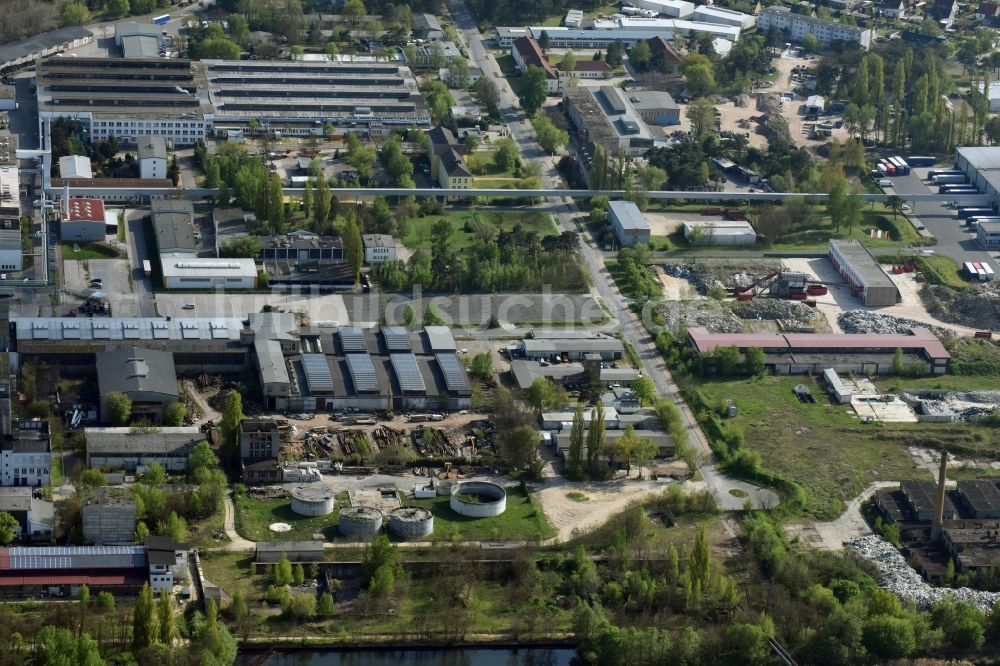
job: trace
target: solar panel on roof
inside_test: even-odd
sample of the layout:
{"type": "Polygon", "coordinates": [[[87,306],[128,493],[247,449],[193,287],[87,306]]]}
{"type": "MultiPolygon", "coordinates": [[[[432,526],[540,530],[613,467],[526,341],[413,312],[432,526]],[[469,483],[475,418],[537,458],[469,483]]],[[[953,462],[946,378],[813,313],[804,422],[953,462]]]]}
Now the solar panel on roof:
{"type": "Polygon", "coordinates": [[[349,370],[356,392],[373,392],[378,390],[378,383],[373,362],[368,354],[350,353],[346,355],[349,370]]]}
{"type": "Polygon", "coordinates": [[[305,372],[307,385],[310,391],[332,391],[334,387],[331,371],[326,359],[326,356],[322,354],[302,354],[302,360],[303,368],[305,372]]]}
{"type": "Polygon", "coordinates": [[[409,331],[404,327],[388,326],[381,329],[386,346],[389,351],[411,351],[410,337],[409,331]]]}
{"type": "Polygon", "coordinates": [[[426,392],[426,387],[415,356],[411,353],[391,353],[390,358],[401,391],[405,393],[412,392],[426,392]]]}
{"type": "Polygon", "coordinates": [[[357,352],[367,352],[367,348],[365,342],[363,332],[359,327],[341,327],[338,332],[340,339],[342,348],[344,353],[357,352]]]}
{"type": "Polygon", "coordinates": [[[444,377],[447,389],[450,391],[469,390],[469,385],[468,380],[461,363],[458,358],[454,353],[437,353],[435,357],[444,377]]]}

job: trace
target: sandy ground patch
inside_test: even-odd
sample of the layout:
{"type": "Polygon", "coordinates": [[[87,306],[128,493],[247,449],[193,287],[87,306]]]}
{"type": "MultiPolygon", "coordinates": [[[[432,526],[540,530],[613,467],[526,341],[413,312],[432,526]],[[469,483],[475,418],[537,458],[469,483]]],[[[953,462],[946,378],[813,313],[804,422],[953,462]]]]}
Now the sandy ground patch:
{"type": "Polygon", "coordinates": [[[688,280],[667,275],[659,266],[653,269],[663,286],[663,295],[665,299],[675,301],[685,301],[703,298],[691,284],[688,280]]]}
{"type": "Polygon", "coordinates": [[[834,521],[786,525],[784,529],[787,536],[799,538],[810,545],[836,551],[843,550],[843,543],[872,533],[861,514],[860,507],[877,489],[896,486],[898,482],[882,481],[871,484],[856,498],[847,503],[845,511],[834,521]]]}
{"type": "Polygon", "coordinates": [[[665,236],[669,235],[678,229],[684,220],[695,219],[701,219],[700,213],[677,213],[655,212],[646,212],[644,216],[648,222],[653,236],[665,236]]]}
{"type": "Polygon", "coordinates": [[[784,258],[781,263],[790,270],[805,272],[827,285],[829,291],[827,295],[814,297],[817,303],[817,309],[824,313],[833,331],[837,333],[843,333],[836,319],[842,312],[850,310],[865,310],[904,317],[954,331],[958,335],[971,336],[975,333],[974,329],[941,321],[929,314],[920,299],[919,292],[922,283],[916,281],[915,273],[887,274],[900,291],[901,303],[887,307],[866,307],[849,287],[841,285],[843,279],[826,259],[784,258]]]}

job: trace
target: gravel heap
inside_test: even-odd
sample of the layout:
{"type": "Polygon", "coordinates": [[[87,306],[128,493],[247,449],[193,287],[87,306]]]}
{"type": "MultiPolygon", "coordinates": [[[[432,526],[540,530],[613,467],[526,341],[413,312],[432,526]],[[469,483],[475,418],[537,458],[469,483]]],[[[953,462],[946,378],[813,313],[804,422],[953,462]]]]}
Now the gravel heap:
{"type": "Polygon", "coordinates": [[[861,310],[852,310],[841,313],[838,317],[838,322],[844,333],[904,334],[909,334],[913,327],[922,327],[931,330],[935,335],[949,337],[955,335],[952,331],[921,322],[898,316],[861,310]]]}
{"type": "Polygon", "coordinates": [[[969,588],[939,588],[929,585],[910,566],[894,546],[874,535],[869,535],[847,542],[846,546],[860,557],[871,562],[879,572],[880,586],[895,594],[902,600],[913,600],[919,609],[926,610],[937,602],[947,598],[972,604],[988,614],[996,602],[1000,601],[1000,593],[983,592],[969,588]]]}
{"type": "Polygon", "coordinates": [[[780,96],[778,93],[759,93],[756,99],[756,106],[757,110],[767,115],[773,115],[780,114],[782,107],[780,96]]]}
{"type": "Polygon", "coordinates": [[[928,285],[919,292],[929,313],[940,320],[961,325],[980,330],[1000,331],[1000,283],[994,281],[980,286],[974,285],[962,291],[958,291],[942,286],[928,285]]]}
{"type": "Polygon", "coordinates": [[[736,286],[749,286],[757,279],[782,269],[781,263],[774,261],[745,261],[737,263],[730,261],[723,261],[717,262],[705,261],[694,264],[666,264],[663,268],[667,275],[688,280],[700,294],[706,294],[711,288],[716,287],[727,289],[736,286]]]}
{"type": "Polygon", "coordinates": [[[822,316],[816,309],[805,305],[799,301],[763,297],[748,301],[735,301],[730,304],[731,311],[740,319],[759,320],[777,320],[784,330],[799,327],[809,324],[822,316]]]}
{"type": "Polygon", "coordinates": [[[667,326],[676,334],[682,327],[703,327],[714,333],[743,333],[743,327],[739,319],[722,303],[711,299],[699,299],[692,301],[674,301],[666,302],[660,307],[659,312],[663,317],[667,326]]]}
{"type": "Polygon", "coordinates": [[[963,392],[931,390],[904,392],[899,397],[916,409],[925,404],[941,413],[952,412],[957,420],[970,422],[980,420],[1000,411],[1000,391],[981,391],[963,392]]]}

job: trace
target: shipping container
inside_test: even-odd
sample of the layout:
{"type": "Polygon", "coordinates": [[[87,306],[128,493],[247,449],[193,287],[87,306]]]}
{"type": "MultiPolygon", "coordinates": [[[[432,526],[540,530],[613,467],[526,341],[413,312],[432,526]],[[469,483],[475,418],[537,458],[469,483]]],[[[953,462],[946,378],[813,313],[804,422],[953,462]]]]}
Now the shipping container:
{"type": "Polygon", "coordinates": [[[966,219],[972,217],[983,217],[994,216],[995,212],[992,208],[974,207],[960,207],[957,212],[959,217],[966,219]]]}
{"type": "Polygon", "coordinates": [[[946,184],[954,184],[967,183],[968,180],[965,174],[941,174],[940,175],[936,175],[931,178],[932,182],[939,185],[946,184]]]}

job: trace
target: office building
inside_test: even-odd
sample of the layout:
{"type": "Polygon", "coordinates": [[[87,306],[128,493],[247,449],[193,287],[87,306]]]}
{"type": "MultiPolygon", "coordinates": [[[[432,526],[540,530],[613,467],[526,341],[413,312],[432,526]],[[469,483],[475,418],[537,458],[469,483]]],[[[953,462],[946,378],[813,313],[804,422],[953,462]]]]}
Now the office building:
{"type": "Polygon", "coordinates": [[[622,247],[631,247],[640,243],[649,243],[652,229],[635,203],[628,201],[611,201],[608,206],[608,219],[612,230],[619,243],[622,247]]]}
{"type": "Polygon", "coordinates": [[[396,245],[395,240],[391,235],[385,234],[364,234],[362,238],[364,247],[365,257],[365,263],[370,264],[396,260],[396,245]]]}
{"type": "Polygon", "coordinates": [[[814,35],[825,48],[837,41],[856,43],[864,49],[869,49],[873,30],[844,24],[831,20],[791,12],[789,8],[780,6],[771,6],[763,9],[757,17],[757,29],[765,33],[771,30],[782,32],[789,41],[800,43],[807,34],[814,35]]]}
{"type": "Polygon", "coordinates": [[[40,61],[37,67],[37,91],[39,119],[42,126],[42,148],[51,148],[50,122],[60,117],[79,121],[91,140],[105,140],[113,136],[128,144],[138,144],[141,139],[150,136],[162,136],[177,146],[189,146],[204,138],[211,128],[211,115],[206,82],[200,65],[187,60],[155,58],[56,58],[40,61]]]}

